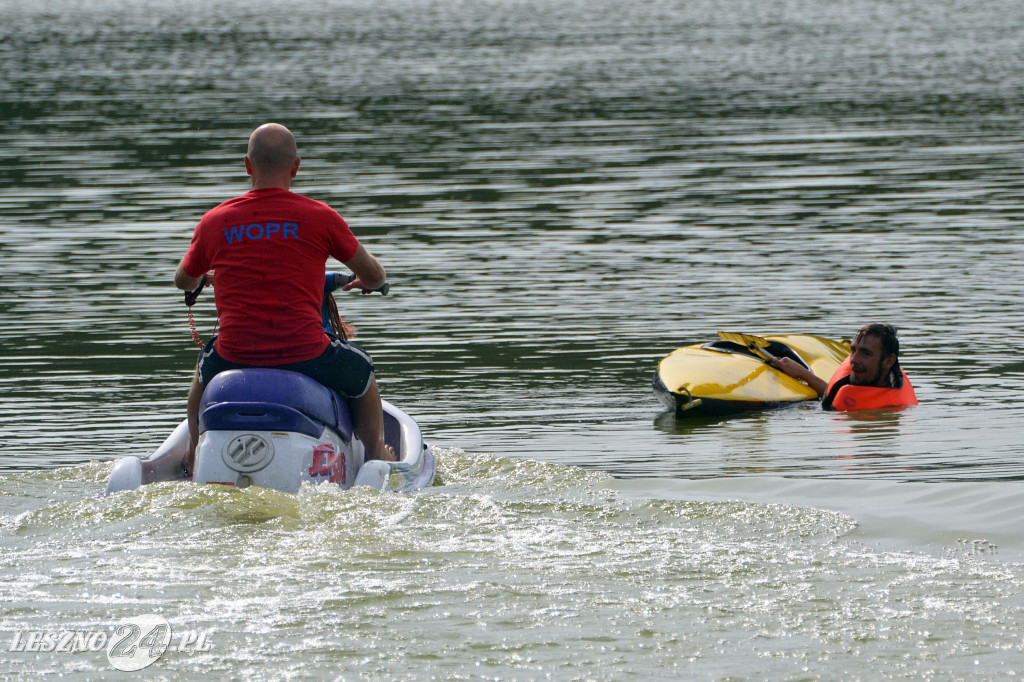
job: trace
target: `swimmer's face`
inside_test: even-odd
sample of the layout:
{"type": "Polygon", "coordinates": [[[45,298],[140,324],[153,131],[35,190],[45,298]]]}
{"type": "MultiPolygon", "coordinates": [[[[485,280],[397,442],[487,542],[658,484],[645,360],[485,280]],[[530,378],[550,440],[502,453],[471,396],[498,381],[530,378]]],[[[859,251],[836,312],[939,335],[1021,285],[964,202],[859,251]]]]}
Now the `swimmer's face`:
{"type": "Polygon", "coordinates": [[[881,339],[877,336],[865,334],[856,336],[851,343],[851,365],[850,383],[854,385],[873,386],[884,386],[884,379],[892,368],[897,359],[895,354],[885,355],[882,350],[881,339]]]}

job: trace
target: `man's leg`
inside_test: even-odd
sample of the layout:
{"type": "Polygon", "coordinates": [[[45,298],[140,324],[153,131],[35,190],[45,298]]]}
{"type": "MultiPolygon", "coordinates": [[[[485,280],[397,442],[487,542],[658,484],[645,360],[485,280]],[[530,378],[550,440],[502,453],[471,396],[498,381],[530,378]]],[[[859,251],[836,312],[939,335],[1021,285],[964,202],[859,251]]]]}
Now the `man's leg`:
{"type": "Polygon", "coordinates": [[[194,462],[199,436],[198,413],[205,386],[201,383],[198,369],[195,374],[189,391],[187,403],[187,417],[189,428],[189,449],[183,463],[187,471],[194,474],[194,462]]]}
{"type": "Polygon", "coordinates": [[[383,412],[380,395],[375,380],[371,378],[368,390],[361,397],[348,399],[352,412],[354,432],[366,449],[367,459],[378,459],[386,461],[396,461],[397,457],[393,449],[384,441],[383,412]]]}
{"type": "Polygon", "coordinates": [[[397,461],[394,449],[385,443],[383,412],[380,395],[373,373],[374,369],[371,357],[354,342],[333,338],[323,354],[312,360],[280,366],[282,368],[300,372],[335,390],[345,398],[350,408],[355,435],[364,445],[367,459],[377,459],[385,461],[397,461]],[[357,392],[363,392],[359,397],[350,397],[357,392]]]}

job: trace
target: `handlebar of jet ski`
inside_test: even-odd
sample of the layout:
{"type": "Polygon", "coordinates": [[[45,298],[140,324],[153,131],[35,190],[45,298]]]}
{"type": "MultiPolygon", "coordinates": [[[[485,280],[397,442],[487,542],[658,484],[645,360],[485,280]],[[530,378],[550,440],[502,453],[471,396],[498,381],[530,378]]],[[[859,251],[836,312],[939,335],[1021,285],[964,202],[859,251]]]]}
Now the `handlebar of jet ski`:
{"type": "Polygon", "coordinates": [[[206,285],[208,280],[207,274],[204,274],[198,286],[193,290],[184,292],[184,301],[188,307],[192,307],[196,302],[201,292],[206,285]]]}
{"type": "MultiPolygon", "coordinates": [[[[346,279],[342,273],[332,272],[334,273],[327,273],[325,280],[325,295],[332,292],[338,288],[356,279],[356,274],[350,274],[346,279]]],[[[190,307],[195,304],[201,292],[207,283],[207,275],[204,274],[203,278],[197,287],[193,290],[184,292],[184,298],[186,305],[190,307]]],[[[390,284],[386,282],[382,286],[372,291],[387,295],[390,289],[390,284]]]]}
{"type": "MultiPolygon", "coordinates": [[[[341,273],[328,273],[334,275],[333,282],[334,286],[330,288],[329,292],[353,281],[358,277],[354,274],[350,274],[346,277],[341,273]]],[[[380,295],[387,295],[390,289],[390,284],[387,282],[380,287],[371,291],[382,293],[380,295]]]]}

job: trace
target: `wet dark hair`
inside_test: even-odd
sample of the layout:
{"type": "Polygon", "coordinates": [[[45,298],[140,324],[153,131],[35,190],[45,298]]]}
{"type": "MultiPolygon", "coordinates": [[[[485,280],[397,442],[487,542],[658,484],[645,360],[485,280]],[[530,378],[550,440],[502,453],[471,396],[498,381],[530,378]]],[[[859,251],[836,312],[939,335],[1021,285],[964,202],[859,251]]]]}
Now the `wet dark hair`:
{"type": "Polygon", "coordinates": [[[855,338],[859,338],[868,335],[874,336],[880,338],[881,348],[884,355],[895,354],[898,358],[900,345],[897,335],[897,329],[889,324],[873,323],[863,327],[856,333],[855,338]]]}

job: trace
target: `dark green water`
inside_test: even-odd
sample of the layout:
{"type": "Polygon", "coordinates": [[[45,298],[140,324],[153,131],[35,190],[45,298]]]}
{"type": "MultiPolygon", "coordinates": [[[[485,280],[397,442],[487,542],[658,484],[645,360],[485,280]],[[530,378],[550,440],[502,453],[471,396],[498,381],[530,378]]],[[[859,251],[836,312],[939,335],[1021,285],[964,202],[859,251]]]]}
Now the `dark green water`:
{"type": "MultiPolygon", "coordinates": [[[[900,421],[904,435],[861,447],[901,456],[923,477],[1019,478],[1014,422],[1019,424],[1021,249],[1016,233],[1024,156],[1015,5],[937,7],[866,2],[839,7],[814,3],[630,3],[417,3],[298,3],[286,11],[242,3],[71,3],[43,9],[4,4],[2,112],[4,116],[0,306],[3,310],[4,468],[19,469],[134,454],[155,444],[180,415],[180,389],[194,360],[181,303],[167,281],[199,215],[246,186],[239,159],[249,130],[265,120],[283,121],[298,134],[305,163],[296,189],[334,204],[393,273],[394,298],[347,302],[345,310],[380,363],[385,392],[419,417],[442,446],[592,465],[626,475],[717,474],[721,465],[707,450],[760,448],[735,432],[750,420],[693,430],[661,420],[647,384],[657,360],[673,348],[732,328],[750,332],[803,331],[843,338],[867,320],[886,319],[903,329],[905,360],[927,405],[900,421]]],[[[835,448],[815,427],[834,421],[797,412],[768,418],[779,435],[762,454],[790,469],[817,471],[835,448]]]]}
{"type": "MultiPolygon", "coordinates": [[[[1024,468],[1021,441],[1024,140],[1024,9],[1016,2],[752,2],[363,1],[270,3],[98,0],[37,5],[0,0],[0,467],[3,477],[4,596],[19,606],[0,612],[7,632],[60,620],[93,625],[162,608],[176,624],[202,622],[222,632],[219,654],[167,662],[169,678],[201,672],[276,680],[306,654],[308,637],[360,661],[367,638],[341,642],[303,615],[297,586],[274,614],[228,585],[233,573],[199,557],[236,541],[232,505],[192,490],[141,493],[129,502],[92,502],[114,458],[150,453],[181,418],[195,352],[172,273],[202,212],[248,187],[241,161],[249,131],[271,119],[295,131],[304,163],[294,189],[334,205],[390,272],[392,296],[344,298],[341,310],[376,359],[383,394],[418,419],[450,484],[412,501],[363,500],[372,526],[395,532],[395,515],[418,522],[411,556],[451,574],[451,584],[418,593],[394,586],[394,640],[373,639],[386,653],[355,677],[535,679],[542,670],[558,679],[819,677],[824,670],[862,678],[1007,674],[1020,659],[1020,564],[1007,557],[992,568],[971,543],[996,539],[1005,552],[1021,548],[1001,510],[1017,508],[1024,468]],[[821,413],[813,405],[722,421],[683,423],[662,411],[649,386],[657,361],[676,347],[712,338],[717,330],[844,336],[873,319],[897,324],[921,406],[875,419],[821,413]],[[162,598],[151,590],[166,577],[159,562],[137,564],[123,591],[115,568],[93,561],[93,552],[121,551],[101,531],[105,523],[132,527],[130,548],[164,547],[174,563],[198,562],[219,606],[180,575],[162,598]],[[290,647],[275,663],[233,614],[242,612],[290,647]],[[99,602],[70,586],[80,579],[134,598],[99,602]],[[880,538],[904,538],[924,554],[862,548],[880,538]],[[433,622],[449,623],[458,646],[437,638],[411,644],[433,622]],[[581,668],[559,668],[548,640],[583,657],[581,668]],[[480,637],[483,612],[506,614],[497,638],[480,637]],[[462,537],[447,505],[489,530],[462,537]],[[482,603],[473,589],[485,565],[497,582],[482,603]],[[446,621],[446,589],[459,594],[458,623],[446,621]],[[598,612],[594,623],[566,628],[562,616],[598,612]],[[895,591],[911,606],[878,620],[895,591]],[[189,529],[201,529],[213,545],[190,549],[189,529]],[[722,557],[750,552],[752,573],[722,557]],[[592,552],[609,571],[589,580],[592,552]],[[877,520],[879,499],[893,509],[891,524],[877,520]],[[820,573],[778,568],[792,563],[823,566],[820,573]],[[503,608],[524,592],[550,596],[503,608]],[[766,631],[762,655],[745,632],[766,631]],[[825,600],[799,607],[818,584],[825,600]],[[863,579],[868,593],[848,594],[848,583],[863,579]],[[163,524],[164,515],[186,518],[183,528],[163,524]],[[749,502],[716,507],[720,495],[749,502]],[[766,588],[754,575],[794,588],[766,588]],[[605,593],[637,608],[609,606],[605,593]],[[491,541],[507,547],[491,563],[491,541]]],[[[269,601],[295,563],[397,576],[406,559],[358,534],[349,501],[315,495],[301,502],[243,500],[243,517],[272,520],[241,535],[268,569],[255,583],[269,601]],[[384,562],[330,563],[346,542],[384,562]],[[326,550],[291,546],[314,527],[326,550]]],[[[82,656],[43,665],[4,651],[0,666],[82,673],[82,656]]],[[[313,611],[342,627],[346,610],[325,597],[313,611]]],[[[317,653],[311,677],[342,673],[331,653],[317,653]]],[[[215,323],[209,297],[196,310],[204,337],[215,323]]],[[[352,588],[371,602],[376,586],[352,588]]]]}

